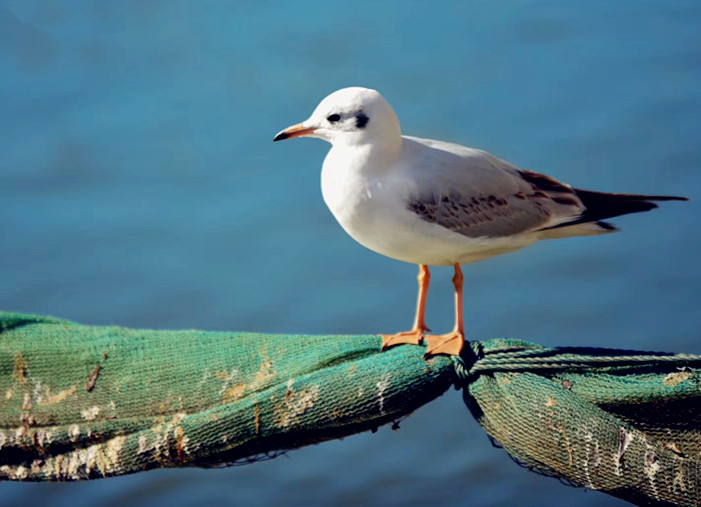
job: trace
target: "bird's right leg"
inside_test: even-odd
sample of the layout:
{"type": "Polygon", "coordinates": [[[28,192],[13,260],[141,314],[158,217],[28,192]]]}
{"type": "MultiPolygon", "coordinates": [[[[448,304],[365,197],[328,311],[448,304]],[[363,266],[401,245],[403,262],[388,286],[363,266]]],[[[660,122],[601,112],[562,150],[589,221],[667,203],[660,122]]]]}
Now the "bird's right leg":
{"type": "Polygon", "coordinates": [[[465,344],[465,338],[463,314],[463,284],[464,280],[462,271],[460,265],[456,263],[454,266],[454,277],[452,279],[455,291],[455,310],[456,320],[454,330],[447,334],[435,336],[431,335],[424,336],[428,344],[427,351],[424,357],[426,358],[440,354],[459,356],[465,344]]]}
{"type": "Polygon", "coordinates": [[[382,338],[382,349],[384,350],[395,345],[404,344],[420,345],[425,332],[429,330],[425,322],[425,309],[428,289],[430,282],[430,273],[428,265],[419,264],[418,283],[419,288],[418,293],[417,306],[414,323],[412,330],[389,335],[380,335],[382,338]]]}

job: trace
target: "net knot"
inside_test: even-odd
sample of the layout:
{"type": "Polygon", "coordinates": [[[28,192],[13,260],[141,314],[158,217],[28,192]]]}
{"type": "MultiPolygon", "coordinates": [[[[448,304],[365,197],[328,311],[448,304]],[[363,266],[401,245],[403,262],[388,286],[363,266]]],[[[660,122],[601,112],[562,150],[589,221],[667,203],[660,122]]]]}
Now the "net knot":
{"type": "Polygon", "coordinates": [[[451,356],[453,361],[456,375],[456,381],[455,385],[456,389],[465,389],[476,377],[476,373],[473,369],[474,365],[484,356],[484,352],[480,342],[467,342],[460,356],[451,356]]]}

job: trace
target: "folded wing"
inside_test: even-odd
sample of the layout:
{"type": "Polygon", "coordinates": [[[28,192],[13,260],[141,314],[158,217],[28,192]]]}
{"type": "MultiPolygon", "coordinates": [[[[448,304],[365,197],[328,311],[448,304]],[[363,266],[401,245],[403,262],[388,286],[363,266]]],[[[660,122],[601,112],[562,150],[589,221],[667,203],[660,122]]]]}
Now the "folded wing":
{"type": "Polygon", "coordinates": [[[602,220],[626,214],[647,211],[658,206],[652,201],[687,200],[685,197],[606,193],[575,189],[546,175],[516,168],[485,152],[439,142],[415,139],[429,148],[425,162],[432,167],[432,171],[422,171],[426,178],[407,197],[406,207],[424,220],[468,237],[502,237],[520,234],[539,233],[545,238],[610,232],[616,229],[602,220]],[[432,150],[443,153],[439,156],[430,156],[432,150]],[[446,151],[454,156],[446,158],[446,151]]]}

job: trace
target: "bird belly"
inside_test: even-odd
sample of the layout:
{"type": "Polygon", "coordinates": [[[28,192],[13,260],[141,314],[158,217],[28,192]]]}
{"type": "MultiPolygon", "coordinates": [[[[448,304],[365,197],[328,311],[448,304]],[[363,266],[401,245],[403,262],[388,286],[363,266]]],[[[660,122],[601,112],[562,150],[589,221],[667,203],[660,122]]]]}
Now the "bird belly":
{"type": "Polygon", "coordinates": [[[523,236],[519,237],[497,238],[484,237],[472,238],[455,233],[435,224],[428,223],[422,224],[410,223],[414,220],[400,221],[388,221],[380,219],[375,221],[369,228],[366,223],[363,227],[354,226],[352,221],[341,224],[351,237],[369,249],[388,257],[410,263],[443,266],[474,263],[495,256],[518,250],[535,242],[536,238],[523,236]]]}
{"type": "Polygon", "coordinates": [[[404,205],[399,193],[383,188],[382,183],[369,180],[344,181],[339,178],[322,178],[322,190],[326,204],[345,231],[355,240],[367,248],[388,257],[410,263],[443,266],[472,263],[498,255],[514,251],[534,243],[537,239],[536,235],[526,234],[503,237],[481,237],[473,238],[456,233],[437,224],[423,220],[404,205]]]}

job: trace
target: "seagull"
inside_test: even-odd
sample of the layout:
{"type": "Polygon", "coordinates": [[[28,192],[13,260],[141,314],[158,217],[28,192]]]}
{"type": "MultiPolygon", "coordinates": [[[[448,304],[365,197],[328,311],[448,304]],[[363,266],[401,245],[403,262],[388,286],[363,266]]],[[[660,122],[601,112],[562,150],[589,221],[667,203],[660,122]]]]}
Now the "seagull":
{"type": "Polygon", "coordinates": [[[653,201],[689,200],[685,197],[610,193],[577,189],[546,175],[518,168],[485,151],[446,142],[402,135],[399,120],[394,110],[378,91],[361,87],[339,89],[322,100],[307,120],[284,129],[272,141],[303,137],[321,138],[333,145],[324,160],[321,176],[322,193],[326,204],[343,229],[355,240],[371,250],[391,258],[418,265],[418,301],[412,330],[382,336],[383,349],[400,344],[427,345],[426,357],[441,354],[460,356],[465,343],[463,312],[463,275],[460,266],[518,250],[541,240],[612,233],[618,229],[603,220],[625,214],[647,211],[657,207],[653,201]],[[430,280],[429,266],[453,266],[455,325],[451,333],[429,336],[425,316],[425,306],[430,280]]]}

